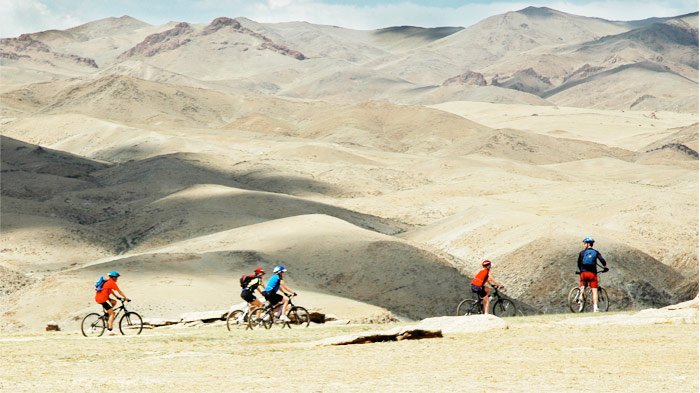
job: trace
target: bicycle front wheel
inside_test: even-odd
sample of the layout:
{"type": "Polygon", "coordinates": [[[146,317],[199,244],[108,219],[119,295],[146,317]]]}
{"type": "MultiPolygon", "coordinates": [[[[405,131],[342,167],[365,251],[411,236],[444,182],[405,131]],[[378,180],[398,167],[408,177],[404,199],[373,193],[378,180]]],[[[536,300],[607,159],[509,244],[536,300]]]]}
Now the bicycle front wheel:
{"type": "Polygon", "coordinates": [[[230,332],[233,329],[238,329],[246,325],[247,323],[244,312],[241,310],[233,310],[228,316],[226,322],[227,328],[230,332]]]}
{"type": "Polygon", "coordinates": [[[515,316],[516,312],[516,306],[511,300],[502,298],[496,301],[493,307],[493,315],[500,317],[510,317],[515,316]]]}
{"type": "Polygon", "coordinates": [[[310,323],[310,316],[308,312],[305,308],[297,306],[293,306],[290,310],[287,315],[290,320],[289,324],[297,326],[308,327],[310,323]]]}
{"type": "Polygon", "coordinates": [[[570,290],[568,297],[568,305],[572,313],[580,313],[583,309],[584,305],[581,292],[579,287],[575,287],[570,290]]]}
{"type": "Polygon", "coordinates": [[[249,312],[248,319],[248,325],[247,325],[249,329],[253,329],[257,327],[264,326],[263,319],[266,314],[266,309],[262,307],[258,307],[253,309],[249,312]]]}
{"type": "Polygon", "coordinates": [[[95,313],[91,313],[86,316],[82,321],[81,326],[81,331],[84,337],[97,337],[101,336],[106,328],[105,320],[101,314],[95,313]]]}
{"type": "Polygon", "coordinates": [[[143,322],[142,317],[138,314],[134,312],[126,312],[121,318],[119,324],[119,328],[122,335],[137,335],[141,333],[143,329],[143,322]]]}
{"type": "Polygon", "coordinates": [[[603,312],[607,312],[609,309],[609,298],[607,292],[604,288],[600,287],[598,289],[598,303],[599,311],[603,312]]]}

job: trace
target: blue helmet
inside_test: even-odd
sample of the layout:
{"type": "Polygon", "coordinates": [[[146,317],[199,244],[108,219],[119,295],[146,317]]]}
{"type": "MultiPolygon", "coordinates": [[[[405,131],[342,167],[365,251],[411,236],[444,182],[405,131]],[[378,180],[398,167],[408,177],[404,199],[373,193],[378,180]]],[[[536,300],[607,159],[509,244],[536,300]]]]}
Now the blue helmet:
{"type": "Polygon", "coordinates": [[[595,242],[593,238],[589,237],[585,237],[582,242],[585,243],[593,244],[595,242]]]}
{"type": "Polygon", "coordinates": [[[281,272],[285,272],[287,271],[285,267],[282,265],[277,265],[273,270],[273,274],[277,274],[281,272]]]}
{"type": "Polygon", "coordinates": [[[116,271],[112,271],[107,275],[110,277],[111,277],[115,278],[120,276],[120,274],[116,271]]]}

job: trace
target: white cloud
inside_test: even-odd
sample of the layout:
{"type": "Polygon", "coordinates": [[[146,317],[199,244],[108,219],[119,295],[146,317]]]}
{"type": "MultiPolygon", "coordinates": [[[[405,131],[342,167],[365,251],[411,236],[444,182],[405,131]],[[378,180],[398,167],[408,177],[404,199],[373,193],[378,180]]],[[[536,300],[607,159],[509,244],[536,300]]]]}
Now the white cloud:
{"type": "Polygon", "coordinates": [[[49,9],[45,4],[37,0],[2,0],[0,3],[0,37],[10,37],[17,36],[23,33],[28,33],[51,29],[62,29],[74,26],[84,22],[81,18],[68,14],[58,14],[49,9]]]}

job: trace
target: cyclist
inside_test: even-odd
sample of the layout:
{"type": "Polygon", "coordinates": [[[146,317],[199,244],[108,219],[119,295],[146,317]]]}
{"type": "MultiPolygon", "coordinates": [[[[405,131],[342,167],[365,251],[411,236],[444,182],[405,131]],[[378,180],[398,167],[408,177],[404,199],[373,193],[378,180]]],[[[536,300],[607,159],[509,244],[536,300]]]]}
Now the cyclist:
{"type": "Polygon", "coordinates": [[[285,315],[289,304],[288,298],[277,293],[281,289],[283,293],[289,296],[297,294],[292,289],[288,287],[284,281],[284,276],[287,270],[283,265],[277,265],[273,270],[273,275],[269,280],[263,294],[264,296],[271,306],[277,309],[279,303],[282,302],[282,303],[279,309],[278,317],[281,321],[288,322],[289,318],[285,315]]]}
{"type": "Polygon", "coordinates": [[[116,306],[117,300],[110,298],[114,291],[118,292],[127,302],[131,300],[118,288],[117,281],[120,275],[117,271],[113,271],[108,274],[109,279],[103,283],[102,290],[96,292],[95,301],[102,306],[104,310],[109,316],[107,328],[111,334],[115,317],[114,308],[116,306]]]}
{"type": "MultiPolygon", "coordinates": [[[[587,237],[582,240],[584,249],[579,254],[577,263],[580,274],[580,279],[579,283],[580,291],[582,295],[586,285],[590,285],[592,290],[593,304],[593,312],[599,312],[598,305],[598,290],[597,263],[598,259],[602,263],[604,272],[608,270],[606,261],[600,252],[593,248],[594,241],[591,237],[587,237]]],[[[577,301],[581,302],[581,295],[579,295],[579,299],[577,301]]]]}
{"type": "Polygon", "coordinates": [[[256,307],[260,307],[264,304],[255,296],[255,291],[263,295],[261,288],[263,285],[262,277],[265,273],[264,268],[259,267],[254,270],[254,275],[249,275],[244,278],[241,283],[242,288],[241,293],[241,297],[248,303],[251,310],[256,307]]]}
{"type": "Polygon", "coordinates": [[[471,282],[471,289],[473,293],[475,293],[482,299],[483,313],[488,314],[490,298],[489,300],[490,289],[484,284],[488,283],[498,288],[504,288],[501,284],[494,280],[490,275],[490,270],[492,266],[492,262],[489,260],[483,260],[482,265],[483,269],[479,271],[471,282]]]}

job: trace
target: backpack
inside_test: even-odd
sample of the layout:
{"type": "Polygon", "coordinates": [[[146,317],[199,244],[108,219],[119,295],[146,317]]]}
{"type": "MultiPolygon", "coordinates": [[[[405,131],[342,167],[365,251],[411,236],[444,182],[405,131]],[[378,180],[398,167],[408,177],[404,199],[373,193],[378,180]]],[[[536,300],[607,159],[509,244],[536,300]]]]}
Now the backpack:
{"type": "Polygon", "coordinates": [[[253,275],[244,275],[246,274],[242,275],[239,281],[240,281],[241,288],[247,288],[250,281],[251,281],[257,277],[253,275]]]}
{"type": "Polygon", "coordinates": [[[583,265],[595,265],[597,257],[598,257],[598,252],[595,250],[590,248],[584,251],[582,261],[583,265]]]}
{"type": "Polygon", "coordinates": [[[95,290],[98,292],[103,290],[103,288],[104,284],[107,280],[102,276],[101,275],[95,284],[95,290]]]}

